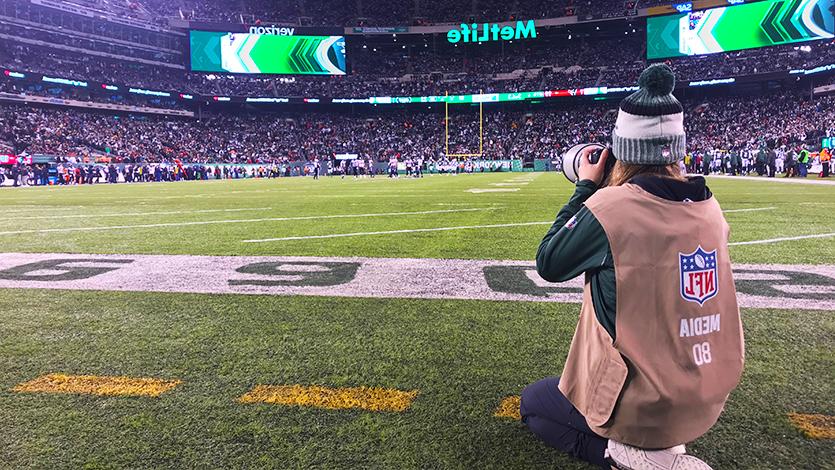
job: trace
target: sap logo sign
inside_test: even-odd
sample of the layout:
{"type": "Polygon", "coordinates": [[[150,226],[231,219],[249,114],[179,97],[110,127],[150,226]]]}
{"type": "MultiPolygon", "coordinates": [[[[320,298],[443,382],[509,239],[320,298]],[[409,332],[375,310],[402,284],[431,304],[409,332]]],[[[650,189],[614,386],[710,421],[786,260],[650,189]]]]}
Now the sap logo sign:
{"type": "Polygon", "coordinates": [[[295,28],[283,27],[277,27],[274,25],[270,26],[252,26],[248,29],[250,34],[267,35],[275,35],[290,36],[294,35],[295,28]]]}
{"type": "Polygon", "coordinates": [[[693,6],[692,2],[686,2],[688,3],[674,4],[673,6],[679,13],[691,12],[693,8],[693,6]]]}

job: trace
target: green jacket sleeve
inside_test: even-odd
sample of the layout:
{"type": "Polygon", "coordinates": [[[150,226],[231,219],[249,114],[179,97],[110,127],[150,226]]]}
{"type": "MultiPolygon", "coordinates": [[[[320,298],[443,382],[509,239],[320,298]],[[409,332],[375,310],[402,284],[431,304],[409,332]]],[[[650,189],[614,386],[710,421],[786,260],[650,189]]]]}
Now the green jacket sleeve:
{"type": "Polygon", "coordinates": [[[550,282],[562,282],[573,278],[584,272],[600,268],[606,261],[610,251],[607,237],[602,227],[591,212],[581,205],[596,191],[596,185],[591,181],[585,180],[577,183],[576,189],[569,201],[559,212],[555,222],[542,240],[537,253],[536,263],[539,276],[550,282]]]}
{"type": "Polygon", "coordinates": [[[597,320],[614,340],[616,336],[616,279],[614,265],[608,238],[600,223],[588,209],[582,205],[597,189],[592,181],[580,181],[568,203],[559,212],[555,222],[543,239],[538,250],[536,262],[538,274],[548,282],[565,282],[585,272],[589,273],[591,298],[597,320]]]}

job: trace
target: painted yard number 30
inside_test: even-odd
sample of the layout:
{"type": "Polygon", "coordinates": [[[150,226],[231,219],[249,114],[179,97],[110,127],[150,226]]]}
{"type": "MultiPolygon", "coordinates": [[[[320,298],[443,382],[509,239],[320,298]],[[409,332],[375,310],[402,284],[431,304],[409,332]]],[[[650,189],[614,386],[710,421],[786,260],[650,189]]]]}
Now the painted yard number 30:
{"type": "Polygon", "coordinates": [[[702,366],[703,364],[707,364],[711,363],[712,359],[710,348],[710,345],[707,341],[702,343],[698,343],[693,346],[693,354],[694,360],[697,366],[702,366]]]}

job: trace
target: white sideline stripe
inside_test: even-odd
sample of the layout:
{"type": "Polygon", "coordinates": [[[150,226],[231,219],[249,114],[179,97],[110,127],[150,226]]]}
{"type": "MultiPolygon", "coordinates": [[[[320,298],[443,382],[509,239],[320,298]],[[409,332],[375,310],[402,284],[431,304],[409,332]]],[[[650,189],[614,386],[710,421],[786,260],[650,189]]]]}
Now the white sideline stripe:
{"type": "Polygon", "coordinates": [[[775,243],[785,241],[789,241],[807,239],[822,238],[835,237],[835,233],[828,233],[826,234],[804,235],[805,236],[788,237],[771,239],[750,241],[738,242],[729,243],[729,246],[749,245],[775,243]]]}
{"type": "Polygon", "coordinates": [[[761,211],[772,210],[776,209],[776,207],[763,207],[761,208],[753,208],[739,209],[725,210],[722,212],[726,213],[743,212],[761,211]]]}
{"type": "Polygon", "coordinates": [[[793,184],[822,185],[835,185],[835,181],[830,181],[819,179],[791,178],[785,178],[781,177],[771,178],[762,177],[742,176],[714,175],[708,175],[709,178],[745,180],[764,182],[786,183],[793,184]]]}
{"type": "Polygon", "coordinates": [[[552,225],[552,221],[544,222],[533,222],[470,226],[442,227],[435,228],[411,229],[385,231],[344,233],[338,234],[284,237],[265,239],[242,240],[243,243],[255,243],[281,241],[334,238],[347,237],[396,234],[424,232],[446,231],[472,229],[497,228],[526,226],[539,225],[552,225]]]}
{"type": "Polygon", "coordinates": [[[377,213],[361,214],[347,214],[316,216],[288,217],[249,219],[242,219],[169,223],[90,227],[62,228],[10,231],[0,232],[0,235],[10,235],[36,233],[99,231],[138,228],[149,228],[219,224],[249,223],[279,221],[313,220],[326,219],[355,218],[432,214],[466,212],[494,210],[496,208],[474,208],[408,212],[377,213]]]}
{"type": "Polygon", "coordinates": [[[227,209],[199,210],[175,211],[153,212],[131,213],[92,214],[79,214],[67,215],[45,216],[15,217],[14,220],[52,219],[63,218],[86,218],[109,217],[134,216],[157,215],[190,214],[206,213],[229,212],[254,211],[271,210],[271,207],[263,207],[261,208],[249,208],[227,209]]]}

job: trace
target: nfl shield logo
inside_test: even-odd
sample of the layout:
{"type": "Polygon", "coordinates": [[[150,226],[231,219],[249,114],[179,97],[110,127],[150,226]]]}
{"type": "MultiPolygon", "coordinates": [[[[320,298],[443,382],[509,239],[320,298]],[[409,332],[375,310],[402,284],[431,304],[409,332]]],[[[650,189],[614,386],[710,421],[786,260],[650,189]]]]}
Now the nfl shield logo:
{"type": "Polygon", "coordinates": [[[707,253],[700,245],[695,251],[689,254],[679,253],[680,279],[680,294],[685,300],[701,304],[718,294],[718,273],[716,259],[716,250],[707,253]]]}

